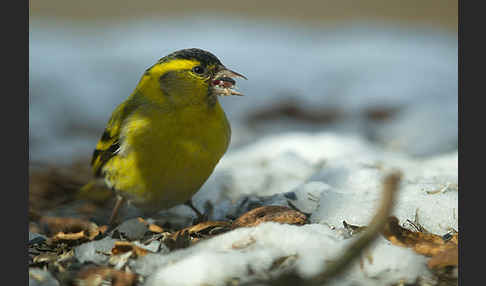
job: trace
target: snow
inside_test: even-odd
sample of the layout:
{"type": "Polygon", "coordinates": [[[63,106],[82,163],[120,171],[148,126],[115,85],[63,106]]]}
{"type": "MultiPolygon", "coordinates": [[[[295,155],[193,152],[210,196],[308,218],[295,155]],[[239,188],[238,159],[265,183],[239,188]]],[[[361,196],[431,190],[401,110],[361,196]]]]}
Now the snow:
{"type": "MultiPolygon", "coordinates": [[[[372,284],[371,280],[378,280],[377,284],[385,285],[389,285],[401,280],[413,283],[418,277],[422,277],[424,279],[430,278],[431,275],[427,271],[425,267],[426,261],[425,257],[417,254],[412,250],[404,248],[399,248],[388,243],[381,237],[368,253],[372,258],[372,262],[365,258],[363,260],[364,260],[362,273],[366,278],[368,284],[372,284]]],[[[355,265],[354,273],[357,273],[359,266],[355,265]]],[[[356,275],[356,280],[359,281],[359,275],[356,275]]]]}
{"type": "MultiPolygon", "coordinates": [[[[147,285],[168,284],[172,281],[178,285],[195,285],[207,283],[216,285],[233,277],[240,277],[242,273],[247,273],[249,268],[261,275],[270,268],[275,258],[287,256],[296,255],[309,258],[313,249],[324,253],[335,252],[334,250],[323,247],[337,240],[336,235],[323,225],[311,225],[300,227],[267,223],[258,227],[238,229],[215,238],[198,244],[191,248],[174,252],[168,255],[161,257],[152,256],[150,260],[140,260],[139,267],[146,267],[151,264],[151,260],[164,260],[168,266],[160,269],[147,281],[147,285]],[[180,275],[188,269],[194,269],[190,275],[180,275]],[[277,235],[280,239],[276,240],[277,235]],[[303,248],[304,244],[308,246],[303,248]]],[[[320,260],[316,257],[314,262],[320,260]]]]}
{"type": "Polygon", "coordinates": [[[109,237],[106,237],[100,240],[88,242],[80,245],[74,248],[75,257],[82,263],[87,262],[92,262],[101,264],[102,263],[108,261],[109,257],[103,253],[110,253],[115,244],[116,240],[109,237]]]}
{"type": "MultiPolygon", "coordinates": [[[[221,235],[210,240],[201,242],[191,248],[172,252],[167,255],[151,255],[138,260],[134,265],[134,270],[140,273],[152,273],[156,264],[155,273],[150,276],[145,285],[200,285],[204,284],[215,285],[223,285],[224,281],[236,278],[243,282],[247,279],[249,270],[256,277],[263,278],[278,273],[269,271],[277,258],[289,257],[288,264],[296,268],[299,274],[305,277],[310,277],[320,272],[325,266],[325,262],[337,256],[353,239],[344,240],[327,226],[318,224],[299,226],[281,225],[274,223],[265,223],[256,227],[240,229],[221,235]]],[[[368,256],[372,257],[372,262],[365,259],[363,271],[358,264],[353,265],[351,273],[335,281],[335,285],[388,285],[401,279],[408,282],[413,282],[418,276],[427,277],[431,275],[425,270],[426,258],[413,252],[412,250],[395,247],[383,240],[378,244],[367,251],[368,256]]]]}

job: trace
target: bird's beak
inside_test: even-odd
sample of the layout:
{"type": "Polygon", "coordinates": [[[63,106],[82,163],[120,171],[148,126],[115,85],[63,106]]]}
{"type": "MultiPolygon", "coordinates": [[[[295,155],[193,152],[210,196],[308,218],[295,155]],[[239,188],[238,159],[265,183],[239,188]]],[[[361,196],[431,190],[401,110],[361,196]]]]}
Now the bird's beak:
{"type": "Polygon", "coordinates": [[[219,65],[216,73],[212,79],[212,85],[214,88],[214,92],[219,95],[234,95],[243,96],[243,94],[239,92],[234,90],[236,81],[232,78],[238,77],[248,80],[245,76],[241,74],[226,68],[222,65],[219,65]]]}
{"type": "Polygon", "coordinates": [[[220,66],[218,70],[219,70],[217,74],[216,72],[215,79],[216,79],[219,77],[228,77],[232,78],[235,77],[239,77],[244,79],[247,80],[247,78],[243,75],[241,74],[226,68],[227,67],[221,66],[220,66]]]}

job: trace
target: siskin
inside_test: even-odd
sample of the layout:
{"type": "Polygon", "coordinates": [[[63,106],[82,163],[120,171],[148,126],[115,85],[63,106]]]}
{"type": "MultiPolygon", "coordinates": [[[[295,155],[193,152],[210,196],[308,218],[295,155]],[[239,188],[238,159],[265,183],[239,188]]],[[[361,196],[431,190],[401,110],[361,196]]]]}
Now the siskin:
{"type": "Polygon", "coordinates": [[[235,84],[234,77],[247,78],[242,75],[226,68],[217,57],[209,52],[199,49],[183,49],[168,55],[146,70],[132,94],[114,110],[108,123],[93,153],[91,164],[95,176],[103,178],[107,186],[117,194],[117,201],[110,218],[110,226],[115,221],[119,209],[126,200],[144,211],[151,212],[169,208],[185,202],[200,215],[191,203],[191,197],[197,192],[213,171],[216,165],[227,149],[230,142],[231,132],[230,125],[218,100],[219,95],[243,95],[234,90],[235,84]]]}

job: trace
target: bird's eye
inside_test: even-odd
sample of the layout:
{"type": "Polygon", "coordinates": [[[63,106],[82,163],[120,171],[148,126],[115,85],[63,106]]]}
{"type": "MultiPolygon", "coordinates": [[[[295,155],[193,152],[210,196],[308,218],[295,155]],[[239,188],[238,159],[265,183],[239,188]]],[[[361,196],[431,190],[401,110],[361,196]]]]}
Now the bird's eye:
{"type": "Polygon", "coordinates": [[[192,69],[194,73],[199,74],[203,74],[205,73],[205,69],[201,66],[197,66],[192,69]]]}

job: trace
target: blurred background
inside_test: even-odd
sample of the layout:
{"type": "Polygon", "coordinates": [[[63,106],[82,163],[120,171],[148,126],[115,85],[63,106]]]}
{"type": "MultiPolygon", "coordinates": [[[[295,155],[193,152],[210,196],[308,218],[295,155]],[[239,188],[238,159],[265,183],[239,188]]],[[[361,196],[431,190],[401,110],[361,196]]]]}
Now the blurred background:
{"type": "Polygon", "coordinates": [[[267,135],[289,131],[325,131],[357,134],[384,147],[402,151],[413,156],[429,156],[457,149],[457,102],[458,2],[453,0],[405,1],[370,0],[366,1],[159,1],[80,1],[43,0],[30,2],[29,39],[29,147],[31,166],[38,163],[63,164],[79,161],[87,161],[113,109],[131,93],[145,69],[170,52],[183,48],[196,47],[212,51],[227,66],[246,75],[250,80],[237,82],[246,97],[223,98],[222,103],[233,126],[232,150],[267,135]]]}

